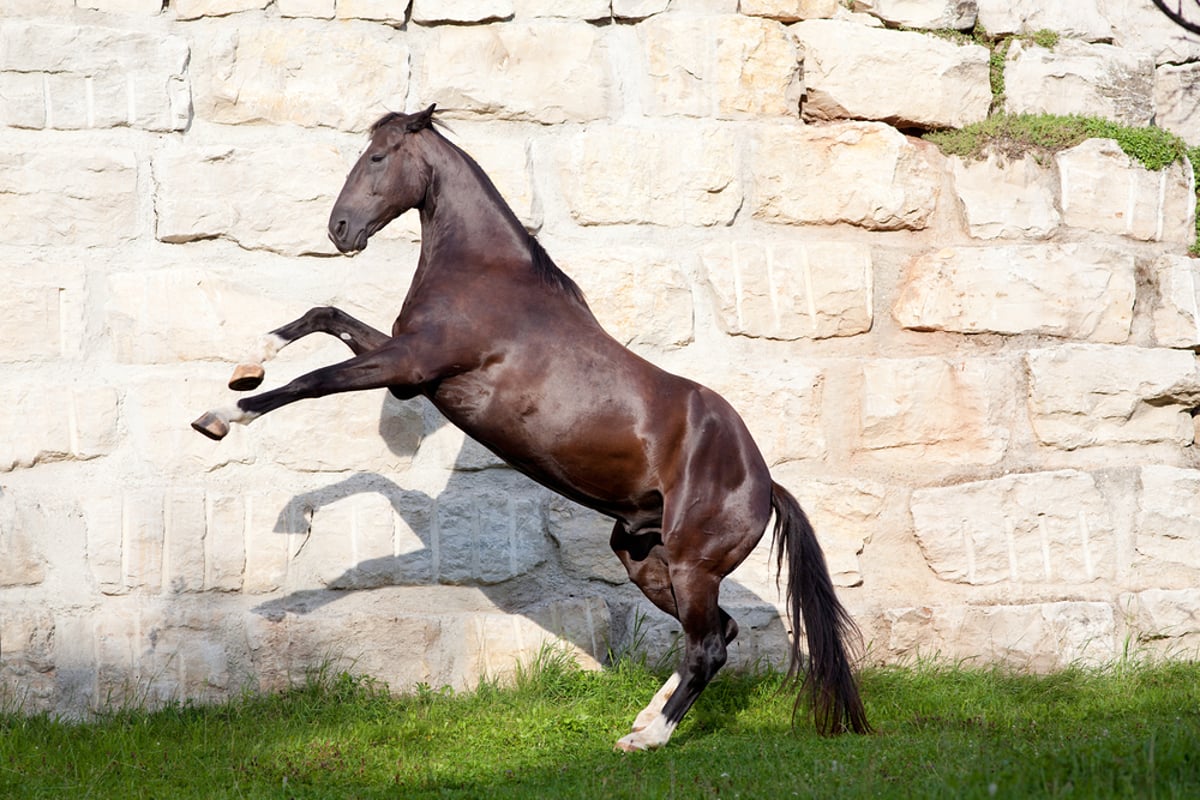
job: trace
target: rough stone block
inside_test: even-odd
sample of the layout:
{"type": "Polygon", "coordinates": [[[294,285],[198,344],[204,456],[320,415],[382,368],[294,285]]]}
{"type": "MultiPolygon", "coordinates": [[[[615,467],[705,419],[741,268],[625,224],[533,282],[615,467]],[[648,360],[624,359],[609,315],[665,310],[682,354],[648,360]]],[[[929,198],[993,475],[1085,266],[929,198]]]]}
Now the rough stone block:
{"type": "Polygon", "coordinates": [[[207,498],[207,514],[205,544],[206,554],[205,589],[212,591],[226,591],[235,592],[241,590],[246,563],[245,552],[245,534],[246,510],[242,495],[225,495],[211,492],[207,498]]]}
{"type": "Polygon", "coordinates": [[[363,131],[390,109],[403,109],[409,83],[409,49],[403,35],[386,27],[355,24],[312,26],[283,21],[259,25],[222,28],[199,55],[196,73],[196,114],[205,119],[226,124],[269,123],[290,123],[307,127],[321,126],[350,131],[363,131]]]}
{"type": "Polygon", "coordinates": [[[760,132],[751,166],[754,178],[753,215],[760,220],[790,224],[851,224],[872,230],[923,229],[928,225],[938,200],[942,156],[930,145],[904,136],[891,126],[870,122],[850,122],[824,126],[771,126],[760,132]]]}
{"type": "Polygon", "coordinates": [[[37,585],[45,579],[47,561],[42,543],[48,533],[45,516],[37,506],[23,502],[19,504],[13,497],[11,491],[0,493],[0,588],[37,585]]]}
{"type": "Polygon", "coordinates": [[[740,0],[739,5],[739,12],[747,15],[764,17],[790,23],[802,20],[834,17],[839,7],[838,0],[740,0]]]}
{"type": "Polygon", "coordinates": [[[1124,342],[1130,335],[1136,291],[1136,266],[1133,256],[1094,244],[1063,244],[948,248],[916,256],[910,261],[893,313],[903,327],[918,330],[942,330],[963,333],[1043,334],[1113,343],[1124,342]]]}
{"type": "Polygon", "coordinates": [[[513,5],[517,16],[522,18],[553,17],[576,20],[607,20],[611,18],[611,0],[514,0],[513,5]]]}
{"type": "Polygon", "coordinates": [[[403,24],[410,3],[394,0],[337,0],[337,16],[342,19],[360,19],[397,25],[403,24]]]}
{"type": "Polygon", "coordinates": [[[560,164],[560,183],[573,219],[583,225],[640,223],[667,226],[683,225],[700,226],[726,225],[732,221],[742,203],[738,174],[737,140],[731,132],[715,127],[690,125],[685,128],[652,129],[621,127],[594,127],[572,136],[560,164]]]}
{"type": "Polygon", "coordinates": [[[247,512],[245,534],[246,567],[243,582],[243,591],[249,593],[263,593],[274,592],[287,584],[293,552],[298,551],[310,534],[313,507],[305,502],[305,496],[283,490],[250,494],[246,495],[247,512]]]}
{"type": "Polygon", "coordinates": [[[671,3],[671,0],[612,0],[611,4],[613,18],[631,20],[644,19],[660,13],[666,11],[671,3]]]}
{"type": "Polygon", "coordinates": [[[301,17],[325,19],[332,19],[335,15],[335,0],[276,0],[276,5],[282,17],[301,17]]]}
{"type": "Polygon", "coordinates": [[[909,463],[970,464],[993,464],[999,462],[1008,448],[1010,433],[1004,398],[1008,393],[1000,387],[1015,387],[1017,378],[1011,364],[1001,360],[985,359],[955,360],[937,357],[870,360],[863,365],[863,394],[861,404],[861,446],[877,456],[909,463]]]}
{"type": "Polygon", "coordinates": [[[163,579],[164,589],[173,594],[203,591],[206,587],[206,554],[208,526],[205,496],[202,491],[171,490],[164,498],[164,527],[165,533],[163,579]]]}
{"type": "Polygon", "coordinates": [[[975,25],[977,9],[975,0],[853,0],[851,7],[852,11],[868,13],[886,23],[889,27],[918,28],[937,30],[968,30],[975,25]]]}
{"type": "Polygon", "coordinates": [[[1181,640],[1194,642],[1200,640],[1200,590],[1190,588],[1186,589],[1149,589],[1130,596],[1128,605],[1134,613],[1133,626],[1142,640],[1166,639],[1173,640],[1177,643],[1181,640]]]}
{"type": "Polygon", "coordinates": [[[136,14],[155,16],[161,14],[163,10],[163,0],[77,0],[76,5],[81,8],[87,8],[109,13],[136,14]]]}
{"type": "Polygon", "coordinates": [[[991,36],[996,37],[1035,33],[1040,30],[1052,30],[1064,36],[1092,41],[1111,40],[1115,31],[1109,20],[1111,3],[1101,0],[976,0],[978,24],[991,36]]]}
{"type": "Polygon", "coordinates": [[[1200,377],[1190,351],[1080,344],[1028,351],[1026,358],[1029,386],[1028,408],[1033,427],[1040,443],[1066,449],[1105,444],[1171,442],[1184,446],[1193,442],[1193,426],[1188,410],[1200,403],[1200,377]]]}
{"type": "MultiPolygon", "coordinates": [[[[1195,35],[1173,22],[1152,3],[1127,3],[1108,0],[1090,0],[1099,4],[1112,29],[1111,44],[1130,52],[1151,54],[1156,64],[1182,64],[1200,60],[1200,42],[1195,35]]],[[[1074,13],[1074,4],[1069,0],[1057,0],[1066,6],[1068,14],[1074,13]]],[[[995,3],[1005,0],[990,0],[995,3]]]]}
{"type": "Polygon", "coordinates": [[[514,0],[412,0],[412,21],[422,24],[451,23],[475,23],[510,19],[514,14],[514,0]]]}
{"type": "Polygon", "coordinates": [[[1011,475],[996,479],[913,491],[911,507],[915,533],[925,559],[941,580],[976,585],[1006,582],[1019,586],[1027,584],[1082,584],[1116,575],[1116,530],[1109,506],[1091,474],[1070,470],[1011,475]]]}
{"type": "Polygon", "coordinates": [[[488,473],[494,479],[472,481],[469,486],[449,485],[437,496],[434,509],[435,576],[438,581],[451,584],[492,584],[504,581],[530,571],[548,557],[553,546],[546,532],[545,497],[542,491],[521,477],[497,471],[488,473]]]}
{"type": "Polygon", "coordinates": [[[1164,254],[1154,262],[1153,269],[1158,285],[1158,304],[1153,313],[1153,328],[1155,341],[1158,345],[1166,347],[1195,348],[1200,347],[1200,263],[1190,257],[1164,254]]]}
{"type": "Polygon", "coordinates": [[[1149,55],[1105,44],[1091,44],[1071,39],[1063,39],[1051,50],[1023,40],[1016,40],[1006,52],[1004,72],[1006,112],[1020,114],[1045,114],[1098,116],[1131,126],[1149,125],[1154,115],[1154,61],[1149,55]]]}
{"type": "Polygon", "coordinates": [[[5,608],[5,613],[0,614],[0,698],[10,710],[14,707],[24,713],[48,712],[53,710],[56,691],[56,636],[60,636],[52,613],[44,609],[5,608]]]}
{"type": "Polygon", "coordinates": [[[80,504],[84,511],[86,538],[86,557],[90,572],[96,586],[103,595],[122,594],[125,590],[123,563],[124,524],[123,520],[124,500],[118,490],[109,494],[85,496],[80,504]]]}
{"type": "Polygon", "coordinates": [[[1060,196],[1064,224],[1102,233],[1121,235],[1140,240],[1170,242],[1189,245],[1195,240],[1194,178],[1187,164],[1174,163],[1158,171],[1148,170],[1123,152],[1114,139],[1091,139],[1055,155],[1061,181],[1060,196]]]}
{"type": "Polygon", "coordinates": [[[157,594],[163,585],[165,530],[164,499],[161,492],[147,491],[136,491],[123,494],[122,523],[122,551],[123,581],[125,589],[157,594]]]}
{"type": "Polygon", "coordinates": [[[427,48],[416,79],[428,97],[436,98],[440,109],[508,120],[534,121],[549,124],[589,121],[606,117],[614,89],[606,48],[595,27],[579,22],[542,21],[466,27],[444,26],[431,29],[427,48]]]}
{"type": "Polygon", "coordinates": [[[32,150],[18,143],[0,142],[0,228],[5,229],[5,243],[13,245],[68,245],[88,247],[106,247],[118,245],[137,237],[141,228],[138,215],[137,163],[132,150],[115,147],[44,145],[32,150]]]}
{"type": "Polygon", "coordinates": [[[1181,65],[1167,64],[1156,68],[1154,94],[1155,124],[1181,137],[1191,146],[1200,146],[1200,64],[1191,63],[1181,65]]]}
{"type": "Polygon", "coordinates": [[[32,467],[38,463],[70,459],[85,460],[111,453],[118,444],[119,397],[115,389],[105,386],[39,384],[20,380],[0,383],[0,406],[8,410],[0,417],[0,472],[32,467]]]}
{"type": "Polygon", "coordinates": [[[866,244],[846,242],[811,242],[773,245],[739,241],[707,248],[700,254],[706,280],[717,304],[719,325],[728,334],[787,340],[856,335],[870,330],[873,318],[873,273],[870,249],[866,244]]]}
{"type": "Polygon", "coordinates": [[[822,416],[825,373],[820,367],[805,364],[789,363],[784,367],[758,369],[749,373],[722,361],[710,376],[698,375],[701,380],[724,397],[741,415],[769,465],[774,465],[789,461],[823,459],[827,452],[822,416]]]}
{"type": "Polygon", "coordinates": [[[785,28],[773,21],[736,16],[698,16],[666,14],[643,23],[637,28],[649,79],[646,84],[645,107],[650,114],[724,118],[775,116],[797,116],[802,88],[800,76],[800,52],[785,28]]]}
{"type": "Polygon", "coordinates": [[[17,362],[50,360],[61,356],[63,351],[62,330],[62,311],[64,288],[53,283],[17,281],[5,282],[6,290],[0,298],[0,340],[6,344],[0,352],[0,362],[17,362]]]}
{"type": "Polygon", "coordinates": [[[559,547],[559,557],[570,574],[588,580],[599,580],[616,585],[624,584],[629,580],[625,569],[609,546],[614,523],[612,519],[570,501],[558,495],[552,495],[549,500],[548,517],[548,532],[559,547]]]}
{"type": "Polygon", "coordinates": [[[39,129],[46,127],[46,113],[45,92],[47,80],[46,74],[18,72],[0,72],[0,126],[39,129]]]}
{"type": "Polygon", "coordinates": [[[1059,181],[1053,171],[1028,154],[1018,158],[1009,158],[995,152],[989,152],[983,160],[967,160],[952,156],[949,161],[954,177],[955,189],[961,203],[970,236],[982,239],[1008,238],[1043,239],[1049,237],[1059,227],[1061,216],[1058,206],[1059,181]]]}
{"type": "Polygon", "coordinates": [[[1141,467],[1141,490],[1138,496],[1138,507],[1136,548],[1139,554],[1155,561],[1165,561],[1181,564],[1200,571],[1200,471],[1161,465],[1141,467]]]}
{"type": "Polygon", "coordinates": [[[231,14],[246,11],[263,9],[269,4],[270,0],[174,0],[172,4],[178,20],[193,20],[205,17],[225,16],[231,14]]]}
{"type": "Polygon", "coordinates": [[[962,126],[985,119],[991,100],[987,49],[978,45],[960,45],[914,32],[871,28],[846,21],[818,19],[801,22],[790,28],[804,49],[804,78],[806,97],[801,109],[806,120],[858,119],[879,120],[903,127],[941,128],[962,126]],[[895,69],[897,63],[904,63],[904,69],[895,69]]]}

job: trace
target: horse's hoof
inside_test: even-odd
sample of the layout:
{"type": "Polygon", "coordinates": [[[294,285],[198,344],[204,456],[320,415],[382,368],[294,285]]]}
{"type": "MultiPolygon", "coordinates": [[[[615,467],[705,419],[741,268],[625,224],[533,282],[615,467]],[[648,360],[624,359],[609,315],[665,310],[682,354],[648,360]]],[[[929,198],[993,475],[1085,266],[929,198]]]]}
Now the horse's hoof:
{"type": "Polygon", "coordinates": [[[247,391],[255,389],[261,384],[265,376],[264,368],[258,364],[240,364],[235,369],[228,383],[229,388],[236,391],[247,391]]]}
{"type": "Polygon", "coordinates": [[[195,430],[211,439],[218,441],[222,439],[228,434],[230,429],[227,422],[212,412],[207,412],[191,423],[191,427],[195,430]]]}

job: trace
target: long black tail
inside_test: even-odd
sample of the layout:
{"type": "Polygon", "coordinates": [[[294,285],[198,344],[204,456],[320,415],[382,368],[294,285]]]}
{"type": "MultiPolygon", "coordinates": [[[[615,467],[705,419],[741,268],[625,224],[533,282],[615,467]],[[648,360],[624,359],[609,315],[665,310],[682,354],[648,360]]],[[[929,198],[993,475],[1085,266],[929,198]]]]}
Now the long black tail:
{"type": "Polygon", "coordinates": [[[860,636],[857,627],[836,596],[823,554],[810,523],[798,502],[786,489],[773,482],[772,489],[772,506],[775,513],[774,533],[778,568],[782,572],[786,560],[788,571],[786,598],[793,632],[788,677],[797,677],[803,669],[804,660],[799,640],[801,622],[805,631],[808,649],[808,665],[797,707],[806,688],[811,705],[817,730],[826,735],[846,732],[865,733],[871,732],[847,653],[846,639],[860,636]]]}

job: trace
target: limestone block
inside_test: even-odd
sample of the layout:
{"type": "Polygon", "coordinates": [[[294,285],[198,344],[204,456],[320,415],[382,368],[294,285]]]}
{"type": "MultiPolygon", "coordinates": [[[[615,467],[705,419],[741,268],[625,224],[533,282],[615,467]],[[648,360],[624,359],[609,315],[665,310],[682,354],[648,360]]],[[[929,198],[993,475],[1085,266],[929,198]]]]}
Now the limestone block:
{"type": "Polygon", "coordinates": [[[1116,530],[1109,506],[1090,474],[1071,470],[1003,476],[997,479],[913,491],[911,506],[915,535],[927,562],[941,580],[976,585],[1008,582],[1019,586],[1025,584],[1081,584],[1116,575],[1116,530]]]}
{"type": "Polygon", "coordinates": [[[263,9],[269,4],[270,0],[173,0],[172,5],[179,20],[192,20],[212,16],[224,16],[238,12],[263,9]]]}
{"type": "Polygon", "coordinates": [[[662,350],[684,347],[693,341],[693,303],[690,285],[677,255],[657,250],[617,247],[583,250],[566,254],[565,265],[584,293],[590,306],[603,327],[626,346],[662,350]]]}
{"type": "Polygon", "coordinates": [[[0,383],[0,406],[7,410],[0,418],[0,472],[32,467],[40,463],[70,459],[87,460],[111,453],[118,445],[119,396],[115,389],[102,385],[37,383],[15,376],[0,383]]]}
{"type": "Polygon", "coordinates": [[[774,21],[738,16],[698,16],[662,14],[637,26],[648,75],[644,103],[649,114],[725,118],[777,116],[797,117],[802,86],[800,75],[800,52],[785,28],[774,21]]]}
{"type": "Polygon", "coordinates": [[[707,284],[716,300],[719,324],[727,334],[788,340],[856,335],[870,330],[873,317],[873,273],[870,249],[865,243],[829,242],[762,244],[755,242],[736,242],[710,246],[700,253],[707,284]]]}
{"type": "Polygon", "coordinates": [[[1149,589],[1132,595],[1130,604],[1134,613],[1133,626],[1143,640],[1163,638],[1172,639],[1198,639],[1200,632],[1200,591],[1193,588],[1183,589],[1149,589]]]}
{"type": "Polygon", "coordinates": [[[1109,3],[1104,0],[974,0],[978,8],[977,18],[980,25],[988,35],[995,37],[1035,33],[1040,30],[1052,30],[1064,36],[1093,42],[1113,39],[1114,27],[1110,24],[1109,3]]]}
{"type": "Polygon", "coordinates": [[[1200,64],[1192,63],[1181,65],[1166,64],[1157,68],[1155,75],[1154,105],[1156,110],[1155,124],[1181,137],[1191,146],[1200,146],[1200,64]]]}
{"type": "Polygon", "coordinates": [[[77,0],[76,5],[81,8],[86,8],[111,13],[157,15],[163,12],[163,0],[77,0]]]}
{"type": "Polygon", "coordinates": [[[282,17],[293,17],[331,19],[335,16],[335,0],[276,0],[276,5],[282,17]]]}
{"type": "Polygon", "coordinates": [[[392,24],[401,24],[405,22],[405,17],[409,4],[395,0],[337,0],[337,16],[342,19],[359,19],[392,24]]]}
{"type": "Polygon", "coordinates": [[[667,10],[672,0],[611,0],[612,17],[619,19],[634,20],[647,18],[667,10]]]}
{"type": "Polygon", "coordinates": [[[520,18],[553,17],[576,20],[607,20],[611,18],[611,0],[513,0],[515,15],[520,18]]]}
{"type": "Polygon", "coordinates": [[[0,696],[10,709],[27,714],[50,712],[53,708],[58,681],[61,676],[56,663],[56,636],[63,635],[57,629],[53,613],[46,609],[29,609],[7,604],[4,613],[0,615],[0,696]]]}
{"type": "Polygon", "coordinates": [[[47,561],[42,543],[48,533],[47,520],[39,507],[25,503],[18,504],[10,491],[0,494],[0,588],[37,585],[45,579],[47,561]]]}
{"type": "Polygon", "coordinates": [[[1153,327],[1155,342],[1160,346],[1168,347],[1195,348],[1200,347],[1200,263],[1189,257],[1164,253],[1154,262],[1153,271],[1157,278],[1158,292],[1158,304],[1153,313],[1153,327]]]}
{"type": "Polygon", "coordinates": [[[697,376],[724,397],[742,416],[768,464],[772,466],[789,461],[824,459],[827,453],[822,414],[825,373],[820,367],[803,364],[790,363],[774,368],[764,366],[749,372],[721,362],[719,372],[708,376],[697,376]]]}
{"type": "Polygon", "coordinates": [[[580,22],[540,21],[466,27],[442,26],[431,29],[427,49],[419,67],[418,84],[443,110],[510,120],[534,121],[549,124],[589,121],[606,117],[615,87],[603,41],[593,26],[580,22]]]}
{"type": "Polygon", "coordinates": [[[0,118],[22,126],[70,129],[128,126],[155,131],[179,131],[187,127],[191,116],[190,91],[187,77],[189,54],[188,42],[181,36],[152,34],[93,26],[62,25],[29,20],[0,24],[0,74],[21,73],[34,76],[0,81],[0,104],[22,104],[16,111],[0,107],[0,118]]]}
{"type": "Polygon", "coordinates": [[[210,493],[207,498],[206,562],[205,589],[213,591],[241,591],[246,562],[245,551],[245,531],[246,509],[242,495],[226,495],[219,493],[210,493]]]}
{"type": "Polygon", "coordinates": [[[610,637],[607,605],[599,598],[572,598],[550,604],[522,615],[478,614],[467,622],[464,653],[467,660],[467,674],[511,680],[518,668],[529,669],[532,662],[546,648],[561,650],[586,669],[598,669],[610,637]]]}
{"type": "Polygon", "coordinates": [[[848,122],[826,126],[771,126],[759,133],[750,169],[754,177],[753,214],[759,220],[789,224],[851,224],[871,230],[924,229],[928,224],[938,200],[941,156],[931,145],[906,137],[890,126],[872,122],[848,122]]]}
{"type": "Polygon", "coordinates": [[[181,142],[172,142],[154,157],[156,236],[162,242],[180,243],[216,237],[227,238],[248,249],[263,249],[287,255],[336,253],[326,234],[329,213],[347,168],[343,156],[332,146],[316,143],[284,145],[273,144],[265,149],[221,146],[195,146],[181,142]]]}
{"type": "Polygon", "coordinates": [[[1049,237],[1059,226],[1062,217],[1058,207],[1058,179],[1052,170],[1029,154],[1014,159],[993,151],[980,160],[966,160],[956,156],[949,159],[954,178],[956,192],[963,209],[970,236],[981,239],[1010,238],[1043,239],[1049,237]]]}
{"type": "Polygon", "coordinates": [[[243,583],[243,591],[249,593],[269,593],[284,587],[287,583],[293,554],[301,549],[310,533],[315,504],[309,503],[306,495],[288,491],[282,486],[279,491],[258,492],[246,495],[247,513],[245,527],[246,568],[243,583]]]}
{"type": "Polygon", "coordinates": [[[1060,195],[1064,224],[1102,233],[1121,235],[1140,240],[1170,242],[1189,246],[1195,238],[1194,178],[1188,165],[1176,162],[1159,171],[1150,171],[1125,154],[1113,139],[1091,139],[1055,155],[1061,179],[1060,195]]]}
{"type": "Polygon", "coordinates": [[[861,404],[861,446],[879,456],[911,463],[918,461],[942,464],[993,464],[999,462],[1007,450],[1010,432],[1003,399],[1018,382],[1013,368],[1005,361],[986,359],[956,360],[937,357],[870,360],[863,365],[863,394],[861,404]]]}
{"type": "Polygon", "coordinates": [[[502,582],[528,572],[549,557],[553,544],[546,532],[545,505],[543,491],[519,476],[497,471],[486,474],[496,476],[494,480],[474,481],[468,486],[450,484],[436,498],[434,510],[435,578],[440,582],[452,584],[492,584],[502,582]]]}
{"type": "Polygon", "coordinates": [[[894,657],[936,656],[951,662],[1001,663],[1020,668],[1045,671],[1083,664],[1106,664],[1116,655],[1116,621],[1112,606],[1106,602],[1064,602],[1022,605],[909,607],[890,609],[884,617],[890,630],[887,647],[894,657]]]}
{"type": "Polygon", "coordinates": [[[420,24],[449,23],[474,23],[510,19],[514,14],[514,0],[412,0],[412,20],[420,24]]]}
{"type": "Polygon", "coordinates": [[[574,576],[588,580],[600,580],[617,586],[629,580],[626,571],[609,546],[614,524],[612,519],[570,501],[560,495],[552,495],[549,500],[548,513],[548,533],[559,547],[559,557],[567,571],[574,576]]]}
{"type": "Polygon", "coordinates": [[[1132,255],[1089,243],[1058,245],[1026,245],[948,248],[918,255],[911,259],[892,314],[903,327],[916,330],[941,330],[965,333],[1043,334],[1111,343],[1125,342],[1130,334],[1136,290],[1136,264],[1132,255]]]}
{"type": "Polygon", "coordinates": [[[33,150],[16,143],[0,142],[0,228],[5,229],[5,243],[15,245],[70,245],[88,247],[111,247],[136,238],[141,228],[138,212],[137,179],[137,161],[132,151],[121,147],[44,145],[33,150]]]}
{"type": "Polygon", "coordinates": [[[709,226],[730,224],[742,204],[736,136],[722,128],[692,125],[682,128],[650,129],[619,126],[589,128],[571,137],[560,160],[559,174],[562,190],[573,219],[581,225],[634,224],[709,226]]]}
{"type": "Polygon", "coordinates": [[[918,28],[937,30],[967,30],[974,27],[977,13],[977,0],[853,0],[852,11],[868,13],[887,23],[889,27],[918,28]]]}
{"type": "Polygon", "coordinates": [[[1131,126],[1147,126],[1154,117],[1154,61],[1149,55],[1105,44],[1091,44],[1071,39],[1063,39],[1051,50],[1023,40],[1014,41],[1005,55],[1005,110],[1014,113],[1098,116],[1131,126]]]}
{"type": "Polygon", "coordinates": [[[800,20],[833,17],[837,12],[839,5],[838,0],[741,0],[739,7],[740,13],[774,19],[784,22],[795,22],[800,20]]]}
{"type": "Polygon", "coordinates": [[[287,20],[259,25],[222,28],[198,55],[195,104],[198,117],[221,123],[290,123],[307,127],[321,126],[350,131],[363,131],[390,109],[403,109],[409,83],[409,49],[402,35],[386,27],[358,24],[311,26],[287,20]]]}
{"type": "Polygon", "coordinates": [[[87,495],[81,498],[80,505],[84,512],[86,538],[86,557],[90,573],[97,589],[106,596],[125,592],[123,557],[124,527],[124,499],[120,491],[103,494],[87,495]]]}
{"type": "Polygon", "coordinates": [[[11,282],[5,281],[6,290],[0,298],[0,340],[6,344],[0,351],[0,362],[17,362],[51,360],[61,356],[63,351],[62,325],[64,288],[52,282],[33,282],[17,279],[11,282]]]}
{"type": "MultiPolygon", "coordinates": [[[[1152,55],[1156,64],[1181,64],[1200,60],[1200,39],[1172,21],[1151,3],[1129,3],[1118,0],[1097,0],[1104,15],[1111,24],[1113,45],[1132,52],[1147,53],[1152,55]]],[[[1060,0],[1070,9],[1075,8],[1069,0],[1060,0]]]]}
{"type": "Polygon", "coordinates": [[[1138,507],[1136,548],[1139,554],[1155,561],[1164,561],[1181,564],[1195,570],[1200,570],[1200,477],[1200,471],[1161,465],[1150,465],[1141,467],[1141,490],[1138,496],[1138,507]]]}
{"type": "Polygon", "coordinates": [[[985,119],[991,100],[987,49],[978,45],[960,45],[921,33],[873,28],[841,20],[816,19],[798,23],[790,28],[804,49],[804,81],[807,95],[801,109],[806,120],[864,119],[884,121],[902,127],[944,128],[959,127],[985,119]],[[896,69],[896,63],[904,63],[904,69],[896,69]]]}
{"type": "Polygon", "coordinates": [[[1028,406],[1033,427],[1040,443],[1066,449],[1105,444],[1169,442],[1187,446],[1193,439],[1193,425],[1187,410],[1200,403],[1200,380],[1191,351],[1098,345],[1068,344],[1054,348],[1030,350],[1026,357],[1029,385],[1028,406]]]}
{"type": "MultiPolygon", "coordinates": [[[[166,493],[163,502],[164,526],[164,554],[163,583],[165,590],[172,594],[179,594],[203,591],[206,587],[206,550],[213,544],[206,539],[209,531],[207,504],[204,491],[174,489],[166,493]]],[[[109,534],[108,541],[119,546],[115,535],[109,534]]],[[[241,552],[241,541],[236,549],[241,552]]]]}

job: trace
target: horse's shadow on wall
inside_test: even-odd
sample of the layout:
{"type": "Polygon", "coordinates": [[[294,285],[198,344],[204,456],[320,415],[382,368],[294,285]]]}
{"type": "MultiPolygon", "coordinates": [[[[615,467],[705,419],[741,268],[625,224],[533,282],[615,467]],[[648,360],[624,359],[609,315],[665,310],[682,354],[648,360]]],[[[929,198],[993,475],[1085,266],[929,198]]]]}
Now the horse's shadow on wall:
{"type": "MultiPolygon", "coordinates": [[[[454,586],[478,590],[493,610],[527,618],[554,636],[562,638],[602,662],[623,652],[643,651],[652,664],[670,668],[680,631],[678,623],[653,607],[627,579],[615,555],[607,547],[612,521],[563,499],[558,507],[568,507],[576,533],[567,540],[553,536],[547,501],[555,495],[514,471],[464,434],[456,455],[437,458],[449,474],[443,487],[434,494],[405,487],[379,472],[357,473],[326,486],[293,496],[277,515],[273,532],[303,538],[295,556],[305,549],[346,551],[345,542],[316,542],[313,538],[353,535],[312,524],[323,510],[365,494],[384,497],[399,521],[395,535],[409,540],[401,552],[362,558],[344,569],[302,572],[286,593],[255,606],[254,612],[275,623],[291,615],[307,616],[358,593],[389,587],[454,586]],[[547,626],[547,608],[557,602],[601,600],[608,606],[607,624],[598,628],[582,623],[547,626]],[[577,553],[560,554],[560,549],[579,545],[580,528],[596,540],[587,542],[587,557],[600,563],[581,567],[577,553]],[[501,509],[501,518],[481,519],[479,506],[490,504],[501,509]],[[503,530],[479,530],[482,525],[503,530]]],[[[723,604],[735,603],[742,632],[740,647],[756,662],[784,653],[787,632],[772,603],[729,578],[723,585],[723,604]]],[[[378,430],[392,453],[408,461],[450,424],[423,399],[417,398],[422,436],[396,423],[393,401],[385,400],[378,430]]],[[[580,606],[568,604],[562,614],[580,606]]]]}

